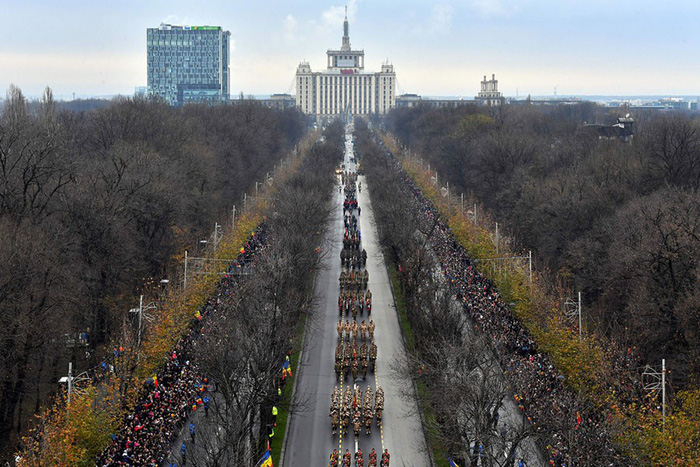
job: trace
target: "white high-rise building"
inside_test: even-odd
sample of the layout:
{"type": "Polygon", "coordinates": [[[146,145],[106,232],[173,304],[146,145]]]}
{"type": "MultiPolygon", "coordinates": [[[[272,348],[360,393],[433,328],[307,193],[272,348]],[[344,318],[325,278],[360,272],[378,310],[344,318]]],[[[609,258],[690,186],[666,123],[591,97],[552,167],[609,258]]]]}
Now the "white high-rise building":
{"type": "Polygon", "coordinates": [[[353,50],[350,45],[347,9],[344,24],[344,34],[340,50],[327,50],[327,70],[320,72],[313,72],[308,62],[301,62],[296,73],[296,105],[304,113],[314,115],[317,121],[324,121],[340,116],[352,121],[354,115],[369,116],[375,114],[384,114],[395,106],[396,86],[396,76],[392,65],[387,63],[382,65],[380,72],[368,72],[364,70],[364,50],[353,50]]]}

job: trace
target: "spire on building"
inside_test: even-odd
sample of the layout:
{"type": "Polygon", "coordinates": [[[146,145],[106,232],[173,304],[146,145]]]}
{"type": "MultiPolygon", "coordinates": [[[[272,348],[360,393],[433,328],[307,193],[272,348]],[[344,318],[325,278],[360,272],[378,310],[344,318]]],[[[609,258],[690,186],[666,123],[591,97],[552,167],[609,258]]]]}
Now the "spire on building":
{"type": "Polygon", "coordinates": [[[345,7],[344,30],[344,34],[343,36],[341,50],[344,51],[350,51],[351,49],[349,35],[349,27],[347,15],[347,6],[345,7]]]}

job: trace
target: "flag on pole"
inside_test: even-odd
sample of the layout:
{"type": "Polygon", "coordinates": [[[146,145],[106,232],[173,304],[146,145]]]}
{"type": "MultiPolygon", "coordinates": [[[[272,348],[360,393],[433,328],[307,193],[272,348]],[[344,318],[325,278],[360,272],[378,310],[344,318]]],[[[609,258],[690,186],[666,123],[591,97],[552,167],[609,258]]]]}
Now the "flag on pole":
{"type": "Polygon", "coordinates": [[[263,455],[257,465],[259,467],[273,467],[272,459],[270,450],[267,450],[263,455]]]}

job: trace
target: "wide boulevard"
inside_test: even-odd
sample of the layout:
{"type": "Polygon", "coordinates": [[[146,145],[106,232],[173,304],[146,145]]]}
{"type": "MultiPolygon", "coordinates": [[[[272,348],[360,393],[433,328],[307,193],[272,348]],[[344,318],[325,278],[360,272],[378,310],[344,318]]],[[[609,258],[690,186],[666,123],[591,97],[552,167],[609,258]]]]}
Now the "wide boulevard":
{"type": "MultiPolygon", "coordinates": [[[[379,428],[373,423],[371,435],[365,435],[364,428],[356,440],[351,427],[345,435],[332,435],[329,413],[333,389],[336,385],[344,390],[347,384],[354,384],[350,375],[345,382],[337,380],[334,370],[334,352],[339,340],[335,329],[339,318],[338,308],[339,276],[341,271],[340,256],[343,233],[343,194],[339,184],[334,196],[335,208],[327,230],[327,238],[323,248],[323,266],[317,275],[315,287],[315,306],[307,326],[298,379],[295,391],[295,409],[292,414],[285,442],[283,461],[284,466],[327,466],[330,454],[335,448],[342,454],[347,449],[353,454],[358,447],[363,451],[365,466],[372,447],[378,452],[378,461],[386,448],[391,456],[391,466],[430,466],[421,420],[416,409],[415,398],[408,400],[400,395],[411,389],[411,382],[392,378],[391,364],[405,351],[402,336],[383,256],[379,247],[371,203],[363,176],[357,178],[362,189],[358,194],[358,203],[362,211],[359,217],[362,246],[367,252],[368,287],[372,290],[372,319],[376,322],[375,340],[378,351],[375,372],[369,371],[365,382],[360,375],[356,383],[363,391],[369,386],[375,391],[379,385],[384,389],[385,405],[382,424],[379,428]]],[[[354,172],[352,135],[348,129],[345,146],[345,170],[354,172]]],[[[366,313],[357,320],[368,319],[366,313]]]]}

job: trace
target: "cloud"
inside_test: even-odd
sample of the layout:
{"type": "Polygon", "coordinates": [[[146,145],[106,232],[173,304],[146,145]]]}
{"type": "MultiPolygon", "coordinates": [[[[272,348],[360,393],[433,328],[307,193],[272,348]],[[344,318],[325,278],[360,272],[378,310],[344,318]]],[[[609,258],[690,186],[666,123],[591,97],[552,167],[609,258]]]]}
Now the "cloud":
{"type": "Polygon", "coordinates": [[[443,33],[447,32],[451,29],[453,16],[453,7],[448,4],[438,4],[433,7],[432,14],[429,21],[429,31],[434,32],[443,33]]]}
{"type": "MultiPolygon", "coordinates": [[[[321,26],[325,29],[337,30],[343,24],[345,16],[345,6],[332,6],[322,12],[321,17],[321,26]]],[[[347,9],[348,19],[351,23],[355,19],[355,15],[357,11],[357,0],[350,0],[347,4],[347,9]]]]}
{"type": "Polygon", "coordinates": [[[283,21],[283,25],[282,29],[283,35],[284,40],[288,42],[296,42],[298,35],[298,22],[293,15],[289,14],[283,21]]]}
{"type": "Polygon", "coordinates": [[[487,15],[494,14],[498,14],[504,12],[503,6],[501,0],[473,0],[472,3],[475,9],[482,13],[487,15]]]}

